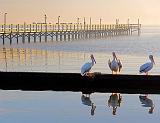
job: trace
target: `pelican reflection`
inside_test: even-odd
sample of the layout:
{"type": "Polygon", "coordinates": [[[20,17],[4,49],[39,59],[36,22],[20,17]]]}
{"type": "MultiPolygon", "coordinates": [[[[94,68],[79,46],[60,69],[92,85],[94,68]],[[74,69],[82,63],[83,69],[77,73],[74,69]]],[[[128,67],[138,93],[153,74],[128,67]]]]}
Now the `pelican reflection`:
{"type": "Polygon", "coordinates": [[[82,104],[89,106],[91,106],[91,115],[93,116],[95,113],[96,106],[94,104],[91,100],[90,98],[90,94],[83,94],[83,92],[81,98],[82,104]]]}
{"type": "Polygon", "coordinates": [[[139,99],[143,107],[149,107],[148,113],[151,114],[153,113],[154,109],[155,105],[154,107],[153,101],[149,98],[148,99],[148,94],[146,95],[139,95],[139,99]]]}
{"type": "Polygon", "coordinates": [[[116,93],[112,93],[110,97],[109,96],[108,104],[109,108],[111,105],[112,109],[112,114],[115,115],[116,115],[117,107],[121,107],[120,106],[122,100],[122,96],[120,94],[116,93]]]}

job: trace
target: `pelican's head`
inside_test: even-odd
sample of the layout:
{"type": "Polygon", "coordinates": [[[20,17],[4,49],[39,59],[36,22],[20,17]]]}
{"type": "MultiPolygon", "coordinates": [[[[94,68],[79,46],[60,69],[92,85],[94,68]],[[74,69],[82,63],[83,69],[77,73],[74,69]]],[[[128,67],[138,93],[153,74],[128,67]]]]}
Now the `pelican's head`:
{"type": "Polygon", "coordinates": [[[117,59],[115,52],[112,52],[113,58],[117,59]]]}
{"type": "Polygon", "coordinates": [[[150,58],[151,62],[155,64],[155,62],[153,56],[154,55],[149,55],[149,60],[150,58]]]}
{"type": "Polygon", "coordinates": [[[96,61],[93,55],[92,53],[91,56],[90,55],[92,62],[96,64],[96,61]]]}

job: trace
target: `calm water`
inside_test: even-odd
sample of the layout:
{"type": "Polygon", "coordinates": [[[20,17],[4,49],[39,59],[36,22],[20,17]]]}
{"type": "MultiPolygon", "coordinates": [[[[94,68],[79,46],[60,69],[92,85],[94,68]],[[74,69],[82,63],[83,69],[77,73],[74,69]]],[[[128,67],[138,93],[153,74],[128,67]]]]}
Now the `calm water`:
{"type": "Polygon", "coordinates": [[[120,94],[120,98],[116,96],[111,95],[111,93],[95,93],[91,94],[89,98],[82,96],[82,93],[78,92],[54,92],[50,91],[40,92],[36,92],[14,91],[0,91],[0,122],[5,123],[38,123],[76,123],[80,123],[84,122],[89,123],[97,123],[99,122],[104,123],[108,122],[110,123],[114,122],[125,123],[132,122],[137,123],[141,122],[150,123],[150,122],[159,123],[160,119],[159,114],[160,116],[160,106],[159,108],[160,96],[158,95],[148,95],[148,97],[140,99],[139,94],[135,94],[131,95],[127,94],[120,94]],[[89,103],[94,103],[93,105],[97,107],[93,110],[89,103]],[[153,107],[152,111],[149,114],[149,110],[153,107]],[[114,114],[113,112],[114,109],[114,114]]]}
{"type": "MultiPolygon", "coordinates": [[[[67,123],[65,122],[74,123],[80,123],[84,122],[89,123],[107,122],[111,123],[115,122],[124,123],[133,122],[137,123],[142,122],[148,123],[152,122],[156,123],[160,123],[160,94],[155,95],[123,94],[112,95],[112,93],[94,93],[90,95],[90,98],[80,92],[63,92],[45,91],[41,92],[23,91],[8,91],[0,90],[0,122],[5,123],[33,123],[37,122],[42,123],[67,123]],[[93,108],[91,105],[93,102],[93,108]]],[[[110,38],[102,39],[83,40],[60,42],[36,43],[24,44],[22,43],[10,45],[0,46],[0,71],[30,71],[53,72],[64,72],[79,73],[82,65],[91,59],[89,57],[92,52],[96,59],[97,63],[92,70],[94,72],[111,73],[108,67],[108,59],[112,58],[111,52],[116,51],[118,58],[123,62],[123,68],[121,74],[138,74],[139,66],[148,60],[148,55],[153,53],[156,64],[150,73],[160,75],[160,27],[145,27],[143,27],[141,36],[119,36],[110,38]]]]}

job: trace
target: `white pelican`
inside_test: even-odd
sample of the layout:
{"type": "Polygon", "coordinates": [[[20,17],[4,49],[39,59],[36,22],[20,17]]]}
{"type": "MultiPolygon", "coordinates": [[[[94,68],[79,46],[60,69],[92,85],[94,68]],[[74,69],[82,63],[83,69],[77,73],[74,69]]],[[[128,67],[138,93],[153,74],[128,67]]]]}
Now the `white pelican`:
{"type": "Polygon", "coordinates": [[[147,76],[148,74],[148,72],[153,68],[153,64],[155,64],[153,57],[153,55],[149,55],[149,60],[150,58],[151,62],[148,62],[142,65],[140,68],[139,72],[142,73],[146,73],[147,76]]]}
{"type": "Polygon", "coordinates": [[[118,70],[120,73],[122,66],[122,64],[120,60],[118,59],[117,58],[115,52],[112,52],[113,56],[113,58],[112,63],[109,58],[108,64],[110,69],[111,69],[113,75],[113,72],[116,72],[116,74],[118,70]]]}
{"type": "Polygon", "coordinates": [[[92,53],[90,57],[91,57],[91,62],[88,62],[83,65],[81,69],[81,74],[82,76],[89,75],[89,71],[90,71],[94,64],[96,64],[95,58],[94,57],[92,53]]]}

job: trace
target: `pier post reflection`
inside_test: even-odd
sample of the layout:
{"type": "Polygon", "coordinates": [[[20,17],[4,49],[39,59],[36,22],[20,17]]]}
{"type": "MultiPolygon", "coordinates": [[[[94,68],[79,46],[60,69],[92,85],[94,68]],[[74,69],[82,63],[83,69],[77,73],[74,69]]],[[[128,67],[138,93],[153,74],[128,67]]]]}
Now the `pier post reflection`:
{"type": "Polygon", "coordinates": [[[31,71],[32,72],[37,71],[42,72],[60,72],[64,71],[71,72],[79,72],[79,67],[84,59],[84,55],[86,54],[68,52],[54,51],[56,52],[51,51],[43,50],[19,48],[7,48],[3,47],[5,48],[1,48],[0,53],[1,71],[7,71],[5,72],[15,71],[19,72],[20,71],[27,72],[31,71]]]}
{"type": "Polygon", "coordinates": [[[8,65],[7,62],[7,53],[6,48],[3,48],[4,57],[5,63],[5,71],[7,72],[8,65]]]}

